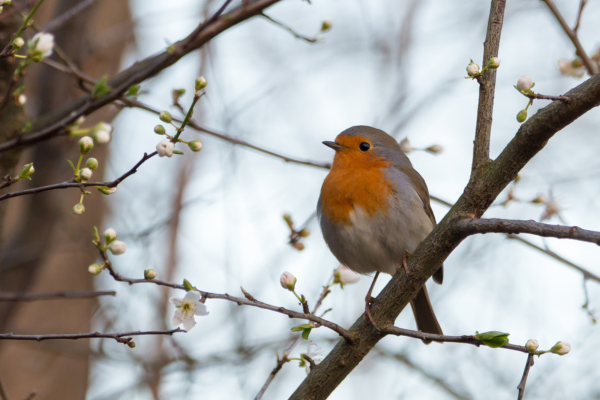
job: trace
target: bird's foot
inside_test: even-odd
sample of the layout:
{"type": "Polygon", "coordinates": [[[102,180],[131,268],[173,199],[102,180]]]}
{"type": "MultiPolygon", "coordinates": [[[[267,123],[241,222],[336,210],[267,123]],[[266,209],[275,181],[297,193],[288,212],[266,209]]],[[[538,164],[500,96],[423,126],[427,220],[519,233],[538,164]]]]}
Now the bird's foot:
{"type": "Polygon", "coordinates": [[[403,268],[407,277],[410,277],[410,273],[409,271],[407,262],[410,256],[411,255],[407,252],[405,252],[405,256],[403,258],[396,266],[396,270],[399,271],[401,267],[402,268],[403,268]]]}
{"type": "Polygon", "coordinates": [[[364,313],[363,317],[365,320],[370,322],[376,330],[380,332],[380,330],[374,320],[372,316],[370,308],[372,303],[376,302],[377,299],[369,295],[365,298],[365,315],[364,313]]]}

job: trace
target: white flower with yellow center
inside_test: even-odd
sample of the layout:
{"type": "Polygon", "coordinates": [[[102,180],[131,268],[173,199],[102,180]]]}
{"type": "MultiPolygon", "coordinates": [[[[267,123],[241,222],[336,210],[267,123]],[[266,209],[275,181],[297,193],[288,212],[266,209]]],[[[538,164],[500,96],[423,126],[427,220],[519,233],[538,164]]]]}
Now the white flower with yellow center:
{"type": "Polygon", "coordinates": [[[177,298],[171,298],[170,301],[176,308],[175,312],[170,323],[174,326],[178,326],[183,324],[183,329],[188,332],[196,325],[196,322],[194,316],[207,316],[209,313],[205,304],[199,302],[201,295],[196,291],[188,291],[183,299],[177,298]]]}

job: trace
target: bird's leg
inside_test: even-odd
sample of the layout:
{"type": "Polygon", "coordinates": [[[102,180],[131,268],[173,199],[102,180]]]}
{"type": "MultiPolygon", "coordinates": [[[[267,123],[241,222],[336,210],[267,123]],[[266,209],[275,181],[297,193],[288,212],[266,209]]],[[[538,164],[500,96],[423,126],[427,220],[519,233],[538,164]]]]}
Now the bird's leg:
{"type": "Polygon", "coordinates": [[[407,262],[410,256],[410,254],[409,253],[405,251],[405,255],[401,261],[397,264],[396,269],[399,270],[402,266],[404,270],[408,278],[410,276],[408,267],[407,262]]]}
{"type": "Polygon", "coordinates": [[[376,282],[379,275],[379,271],[377,271],[375,275],[371,285],[365,299],[365,315],[367,320],[374,326],[377,331],[381,331],[380,330],[377,326],[371,314],[370,307],[373,302],[377,299],[371,296],[376,282]]]}

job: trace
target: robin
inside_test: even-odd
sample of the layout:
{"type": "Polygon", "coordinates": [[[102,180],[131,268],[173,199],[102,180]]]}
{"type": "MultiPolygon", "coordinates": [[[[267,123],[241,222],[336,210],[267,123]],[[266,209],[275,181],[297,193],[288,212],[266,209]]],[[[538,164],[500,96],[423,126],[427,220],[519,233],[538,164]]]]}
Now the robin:
{"type": "MultiPolygon", "coordinates": [[[[376,273],[365,300],[365,316],[377,329],[370,312],[370,304],[375,300],[370,296],[380,271],[394,276],[398,267],[405,266],[407,258],[437,224],[430,205],[429,193],[424,180],[401,150],[397,141],[381,130],[366,126],[354,126],[340,133],[334,142],[326,141],[322,143],[335,150],[333,165],[323,184],[317,207],[317,211],[324,238],[331,251],[341,264],[360,274],[376,273]]],[[[418,330],[428,333],[443,334],[432,307],[426,287],[424,285],[411,303],[418,330]]],[[[443,280],[443,265],[433,276],[434,282],[441,284],[443,280]]]]}

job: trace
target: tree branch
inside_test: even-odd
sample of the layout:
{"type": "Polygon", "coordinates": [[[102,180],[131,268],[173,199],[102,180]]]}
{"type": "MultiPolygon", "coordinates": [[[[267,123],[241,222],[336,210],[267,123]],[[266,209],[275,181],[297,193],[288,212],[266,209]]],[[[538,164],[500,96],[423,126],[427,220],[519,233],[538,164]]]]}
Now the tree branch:
{"type": "Polygon", "coordinates": [[[518,400],[522,400],[524,395],[525,387],[528,376],[529,371],[532,365],[533,367],[534,363],[534,354],[529,353],[526,364],[521,381],[517,387],[518,391],[518,400]]]}
{"type": "MultiPolygon", "coordinates": [[[[203,23],[185,38],[173,44],[163,53],[144,59],[118,74],[108,82],[110,92],[100,97],[86,96],[75,101],[66,107],[43,118],[36,122],[34,131],[26,135],[0,143],[0,153],[13,148],[34,144],[54,137],[66,135],[68,126],[77,120],[80,116],[89,114],[121,97],[128,88],[153,76],[172,65],[187,54],[201,47],[210,40],[231,27],[260,13],[268,7],[278,2],[280,0],[248,0],[230,12],[222,16],[217,13],[207,21],[203,23]]],[[[229,0],[224,5],[228,5],[229,0]]],[[[224,7],[220,9],[221,13],[224,7]]]]}
{"type": "MultiPolygon", "coordinates": [[[[474,176],[476,168],[489,160],[490,142],[496,78],[497,69],[488,68],[478,81],[480,85],[479,92],[479,99],[475,137],[473,153],[472,176],[474,176]]],[[[484,52],[482,66],[486,65],[492,57],[497,57],[499,49],[501,33],[502,29],[506,0],[492,0],[488,23],[486,39],[484,43],[484,52]]]]}
{"type": "Polygon", "coordinates": [[[141,160],[131,169],[113,181],[107,182],[66,182],[29,189],[15,192],[7,193],[3,195],[0,195],[0,201],[15,197],[39,193],[52,190],[72,188],[97,187],[95,186],[103,187],[105,186],[111,188],[116,187],[124,180],[128,177],[136,173],[138,168],[149,159],[155,156],[158,152],[154,152],[149,154],[145,153],[141,160]]]}
{"type": "Polygon", "coordinates": [[[533,220],[526,221],[522,220],[496,219],[464,219],[456,222],[456,229],[467,235],[491,233],[495,233],[518,234],[522,233],[531,234],[544,237],[552,237],[562,239],[570,239],[594,243],[600,246],[600,232],[586,230],[575,226],[568,226],[544,224],[533,220]]]}
{"type": "Polygon", "coordinates": [[[120,343],[127,344],[131,343],[132,339],[132,336],[151,335],[167,335],[171,336],[173,333],[182,332],[186,332],[177,327],[176,329],[165,331],[140,331],[121,333],[103,333],[95,332],[91,333],[69,334],[53,334],[31,335],[21,335],[10,333],[0,334],[0,340],[40,341],[49,340],[66,339],[73,340],[91,338],[106,338],[113,339],[120,343]]]}
{"type": "Polygon", "coordinates": [[[25,302],[60,299],[78,299],[93,298],[103,296],[115,296],[117,291],[92,291],[90,292],[66,292],[44,293],[37,294],[15,293],[0,293],[0,301],[20,301],[25,302]]]}
{"type": "MultiPolygon", "coordinates": [[[[555,101],[540,110],[521,126],[515,136],[496,159],[487,163],[477,170],[457,202],[428,236],[411,255],[408,262],[409,279],[403,269],[395,274],[377,298],[377,302],[371,307],[371,313],[378,326],[384,326],[392,324],[399,314],[446,258],[460,243],[464,238],[464,234],[457,233],[453,227],[456,221],[466,218],[479,218],[487,209],[506,186],[515,179],[519,171],[542,149],[552,136],[591,109],[600,104],[600,76],[596,75],[567,93],[570,102],[555,101]]],[[[350,329],[355,331],[359,339],[353,343],[339,342],[329,354],[307,377],[292,396],[293,400],[308,400],[325,399],[361,361],[383,336],[369,323],[360,316],[350,329]]]]}
{"type": "MultiPolygon", "coordinates": [[[[577,55],[581,58],[582,62],[590,75],[596,75],[598,72],[598,66],[590,59],[578,38],[576,30],[571,29],[558,9],[552,0],[542,0],[549,8],[565,32],[572,42],[576,49],[577,55]]],[[[578,29],[579,21],[584,4],[580,5],[578,21],[576,26],[578,29]]]]}

